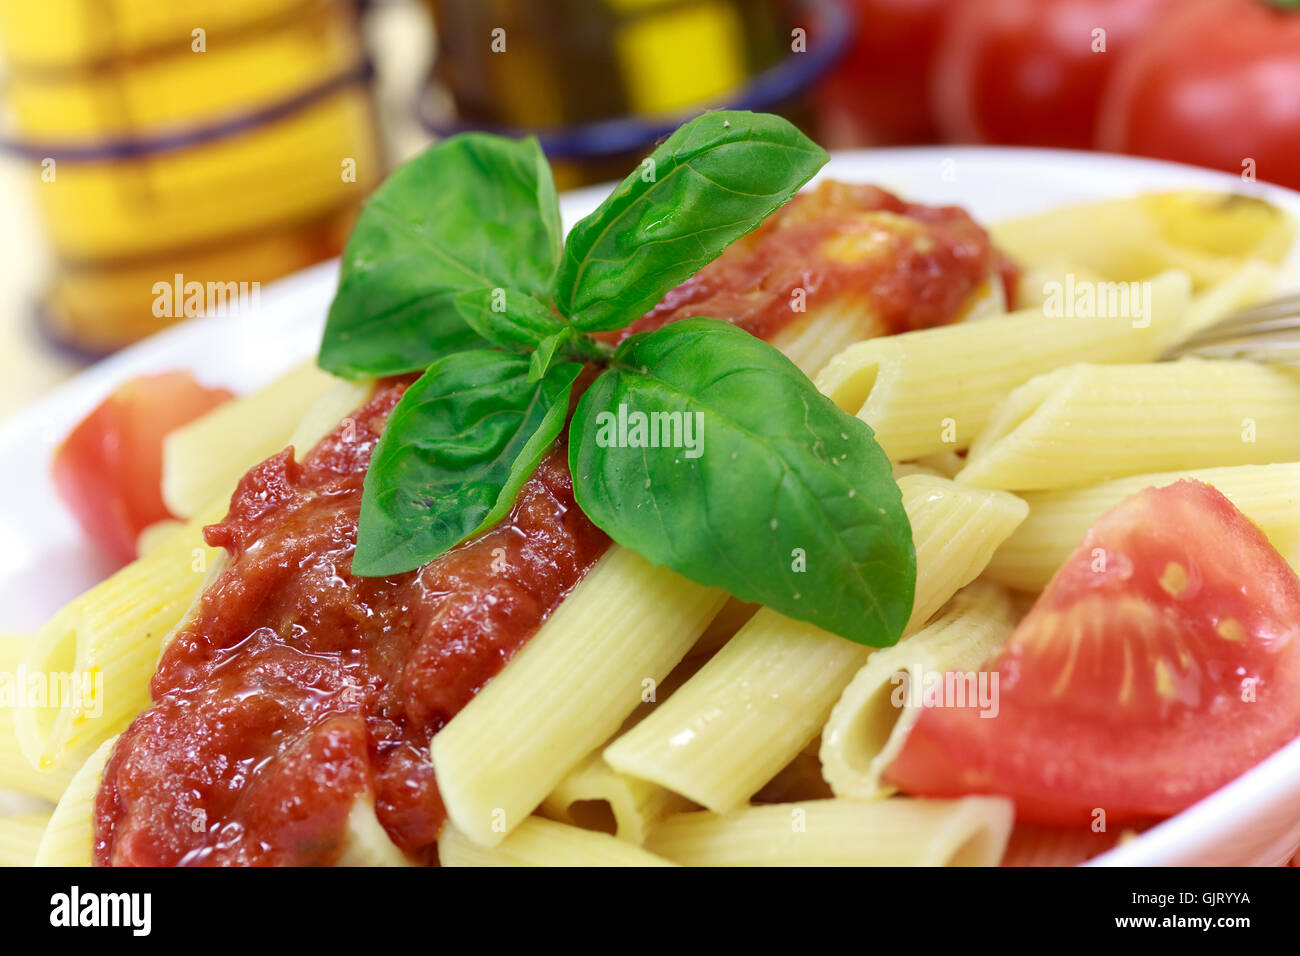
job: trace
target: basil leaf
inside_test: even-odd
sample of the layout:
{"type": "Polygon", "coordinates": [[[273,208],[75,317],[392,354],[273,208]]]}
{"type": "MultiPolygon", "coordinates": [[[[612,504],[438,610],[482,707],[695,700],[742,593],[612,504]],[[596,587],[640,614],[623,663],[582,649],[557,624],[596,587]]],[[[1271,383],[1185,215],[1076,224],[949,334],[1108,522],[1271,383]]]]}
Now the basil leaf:
{"type": "Polygon", "coordinates": [[[528,377],[531,382],[541,379],[547,372],[563,348],[573,342],[577,334],[571,326],[567,326],[540,342],[531,356],[530,368],[528,377]]]}
{"type": "Polygon", "coordinates": [[[575,363],[557,364],[541,382],[527,382],[529,358],[493,350],[473,350],[453,354],[433,364],[406,392],[395,407],[374,450],[364,485],[352,573],[377,577],[413,570],[498,521],[508,513],[518,492],[563,427],[568,410],[571,387],[582,366],[575,363]]]}
{"type": "Polygon", "coordinates": [[[568,236],[553,292],[554,302],[578,329],[593,331],[622,328],[660,301],[664,294],[718,256],[727,245],[756,228],[769,214],[782,205],[829,159],[826,153],[782,117],[722,110],[700,116],[677,130],[589,216],[577,223],[568,236]]]}
{"type": "Polygon", "coordinates": [[[375,191],[360,214],[342,258],[340,283],[329,313],[319,355],[320,367],[346,378],[369,377],[418,370],[451,352],[484,344],[453,306],[454,296],[469,289],[509,287],[546,298],[560,251],[560,224],[555,189],[544,157],[536,140],[516,141],[480,133],[467,133],[444,140],[398,169],[375,191]]]}
{"type": "Polygon", "coordinates": [[[504,348],[520,351],[531,351],[548,338],[570,328],[546,306],[526,293],[499,287],[493,289],[481,288],[460,293],[453,299],[456,310],[469,327],[484,340],[504,348]]]}
{"type": "Polygon", "coordinates": [[[583,394],[570,425],[570,463],[576,499],[582,510],[617,542],[702,584],[722,587],[743,601],[757,602],[859,643],[881,646],[897,641],[910,614],[915,582],[915,559],[909,523],[887,459],[866,423],[836,408],[782,353],[740,329],[714,319],[689,319],[629,339],[617,349],[611,367],[583,394]]]}

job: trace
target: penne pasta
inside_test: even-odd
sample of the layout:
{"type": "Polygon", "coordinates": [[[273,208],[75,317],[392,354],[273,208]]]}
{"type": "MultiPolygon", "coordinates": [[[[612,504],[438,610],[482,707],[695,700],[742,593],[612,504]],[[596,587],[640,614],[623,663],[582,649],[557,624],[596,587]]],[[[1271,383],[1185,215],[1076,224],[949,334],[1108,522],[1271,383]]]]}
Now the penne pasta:
{"type": "Polygon", "coordinates": [[[32,866],[44,833],[50,819],[50,814],[26,814],[0,818],[0,867],[25,867],[32,866]]]}
{"type": "Polygon", "coordinates": [[[1247,261],[1217,282],[1197,294],[1189,305],[1180,330],[1180,339],[1186,338],[1215,324],[1238,310],[1267,297],[1275,291],[1278,283],[1278,271],[1275,266],[1260,260],[1253,259],[1247,261]]]}
{"type": "Polygon", "coordinates": [[[299,461],[319,442],[342,423],[346,424],[349,416],[369,399],[374,389],[374,380],[351,381],[333,380],[333,384],[309,407],[288,438],[286,444],[295,448],[295,456],[299,461]]]}
{"type": "MultiPolygon", "coordinates": [[[[53,802],[58,800],[77,767],[65,766],[44,772],[33,766],[19,746],[16,728],[16,710],[48,701],[48,683],[39,695],[29,681],[23,661],[33,639],[31,635],[0,634],[0,790],[11,790],[44,798],[53,802]]],[[[45,684],[45,674],[36,674],[36,679],[45,684]]]]}
{"type": "Polygon", "coordinates": [[[1169,268],[1187,271],[1198,288],[1220,281],[1247,259],[1262,259],[1275,264],[1281,261],[1295,237],[1296,224],[1285,211],[1265,201],[1242,195],[1189,189],[1059,207],[1043,213],[1002,222],[989,229],[998,247],[1017,261],[1031,266],[1065,258],[1115,281],[1141,280],[1169,268]]]}
{"type": "Polygon", "coordinates": [[[1253,363],[1188,359],[1179,362],[1121,366],[1077,365],[1040,376],[1012,392],[998,408],[985,430],[978,436],[956,481],[978,487],[1028,491],[1083,486],[1123,476],[1200,467],[1284,462],[1300,460],[1300,372],[1253,363]],[[1134,414],[1139,403],[1153,410],[1150,414],[1134,414]]]}
{"type": "Polygon", "coordinates": [[[1096,832],[1087,827],[1051,827],[1020,824],[1013,828],[1001,865],[1009,867],[1053,867],[1076,866],[1116,846],[1123,838],[1123,834],[1110,831],[1096,832]]]}
{"type": "Polygon", "coordinates": [[[541,805],[541,812],[551,819],[584,829],[607,833],[638,846],[643,844],[650,827],[663,817],[689,808],[689,801],[657,785],[619,773],[608,766],[597,750],[568,773],[541,805]]]}
{"type": "Polygon", "coordinates": [[[844,410],[857,415],[874,429],[877,441],[894,462],[966,449],[982,430],[1007,392],[1035,376],[1081,360],[1100,362],[1141,362],[1155,360],[1175,339],[1190,298],[1186,277],[1172,272],[1152,281],[1150,313],[1142,322],[1123,316],[1100,318],[1050,318],[1038,307],[986,320],[912,332],[861,342],[838,354],[817,376],[817,386],[844,410]]]}
{"type": "Polygon", "coordinates": [[[822,800],[741,808],[723,816],[704,811],[674,815],[653,830],[646,849],[682,865],[707,866],[993,866],[1001,860],[1013,823],[1012,801],[995,797],[969,797],[953,800],[898,798],[874,801],[822,800]]]}
{"type": "Polygon", "coordinates": [[[1160,487],[1185,478],[1203,481],[1218,489],[1262,529],[1273,545],[1289,563],[1300,569],[1300,462],[1292,463],[1222,467],[1132,476],[1078,489],[1026,493],[1024,497],[1029,507],[1028,517],[998,549],[983,576],[1004,586],[1029,591],[1042,590],[1097,518],[1127,497],[1147,487],[1160,487]]]}
{"type": "MultiPolygon", "coordinates": [[[[1011,601],[1005,592],[995,586],[976,581],[957,593],[926,627],[907,640],[873,654],[848,685],[832,711],[822,735],[820,755],[824,776],[836,796],[875,800],[890,791],[881,781],[882,773],[900,751],[922,708],[922,694],[927,682],[951,673],[963,674],[973,672],[992,655],[1010,633],[1015,622],[1011,601]]],[[[973,687],[967,700],[972,707],[977,701],[973,687]]]]}
{"type": "MultiPolygon", "coordinates": [[[[656,783],[718,813],[739,807],[790,762],[818,733],[843,689],[867,659],[871,650],[766,609],[760,611],[698,673],[633,729],[615,740],[603,753],[614,769],[656,783]]],[[[1024,518],[1028,508],[1018,498],[1002,493],[971,493],[951,481],[927,475],[909,475],[899,481],[914,537],[918,571],[914,609],[905,634],[919,630],[936,610],[980,573],[995,549],[1024,518]]]]}
{"type": "MultiPolygon", "coordinates": [[[[838,354],[856,343],[886,335],[888,331],[873,312],[868,302],[847,294],[830,305],[816,309],[785,327],[773,336],[771,344],[783,353],[811,379],[838,354]]],[[[968,321],[1006,312],[1006,305],[1002,283],[995,278],[986,282],[971,298],[963,315],[954,321],[968,321]]]]}
{"type": "Polygon", "coordinates": [[[335,865],[342,867],[406,867],[416,865],[391,840],[377,818],[373,801],[367,797],[356,801],[349,813],[343,848],[335,865]]]}
{"type": "Polygon", "coordinates": [[[863,303],[846,297],[833,304],[813,311],[788,325],[773,337],[772,344],[786,356],[810,378],[840,351],[858,342],[883,334],[880,323],[863,303]]]}
{"type": "Polygon", "coordinates": [[[256,392],[222,404],[193,422],[169,433],[163,441],[163,499],[171,513],[188,519],[214,499],[227,498],[248,468],[283,449],[311,406],[338,381],[309,361],[256,392]]]}
{"type": "Polygon", "coordinates": [[[48,688],[47,700],[15,710],[15,728],[20,747],[31,765],[44,772],[68,772],[80,765],[103,741],[123,730],[150,701],[148,686],[164,643],[195,599],[221,552],[204,544],[201,535],[203,525],[218,518],[225,507],[213,506],[189,521],[183,533],[178,533],[65,606],[35,636],[22,663],[27,675],[37,675],[48,688]]]}
{"type": "Polygon", "coordinates": [[[444,828],[438,843],[439,863],[445,867],[528,866],[665,866],[673,864],[626,841],[604,834],[536,817],[528,817],[498,846],[486,847],[470,839],[449,824],[444,828]]]}
{"type": "Polygon", "coordinates": [[[117,738],[114,736],[102,742],[75,773],[53,812],[36,852],[33,865],[56,867],[88,867],[93,865],[94,805],[99,784],[117,738]]]}
{"type": "Polygon", "coordinates": [[[497,677],[487,684],[434,738],[431,755],[450,822],[466,837],[485,846],[496,845],[531,814],[572,768],[612,735],[641,702],[645,686],[656,686],[689,650],[727,600],[726,592],[701,587],[666,569],[655,567],[631,550],[612,547],[497,677]]]}

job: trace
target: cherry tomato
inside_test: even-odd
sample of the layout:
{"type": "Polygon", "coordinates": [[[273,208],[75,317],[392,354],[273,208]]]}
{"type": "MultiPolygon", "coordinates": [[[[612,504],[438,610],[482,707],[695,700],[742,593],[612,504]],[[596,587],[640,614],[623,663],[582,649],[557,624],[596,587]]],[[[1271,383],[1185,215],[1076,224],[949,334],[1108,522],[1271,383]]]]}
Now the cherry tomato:
{"type": "Polygon", "coordinates": [[[1098,109],[1106,82],[1127,55],[1148,42],[1163,16],[1179,4],[1179,0],[959,0],[943,31],[935,62],[934,109],[942,132],[952,141],[1087,149],[1093,146],[1098,109]]]}
{"type": "Polygon", "coordinates": [[[1097,144],[1102,149],[1168,159],[1241,173],[1300,189],[1300,10],[1283,10],[1261,0],[1200,0],[1179,8],[1120,66],[1102,102],[1097,144]]]}
{"type": "Polygon", "coordinates": [[[954,5],[954,0],[852,0],[858,22],[854,41],[843,61],[817,90],[825,137],[833,147],[933,142],[939,134],[931,112],[930,74],[943,22],[954,5]]]}
{"type": "Polygon", "coordinates": [[[227,389],[203,387],[186,371],[140,377],[121,386],[83,420],[55,452],[52,473],[57,490],[88,536],[123,564],[136,556],[136,540],[145,527],[171,516],[163,503],[161,489],[163,436],[233,397],[227,389]]]}

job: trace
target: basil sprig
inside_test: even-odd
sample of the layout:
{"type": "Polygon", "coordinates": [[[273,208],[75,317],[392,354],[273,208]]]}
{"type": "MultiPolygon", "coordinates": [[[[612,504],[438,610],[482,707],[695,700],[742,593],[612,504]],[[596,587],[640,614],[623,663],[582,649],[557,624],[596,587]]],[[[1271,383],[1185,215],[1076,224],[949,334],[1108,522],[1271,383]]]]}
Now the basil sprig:
{"type": "Polygon", "coordinates": [[[582,367],[574,362],[554,365],[540,381],[528,381],[529,357],[484,349],[454,353],[434,363],[402,396],[374,449],[364,485],[353,571],[368,575],[387,575],[411,570],[496,523],[508,513],[519,490],[562,429],[568,412],[571,387],[582,367]]]}
{"type": "Polygon", "coordinates": [[[621,329],[659,302],[663,295],[717,257],[730,243],[752,231],[825,163],[828,155],[785,120],[771,114],[708,113],[678,129],[589,216],[576,224],[568,236],[553,291],[555,304],[577,328],[587,331],[621,329]]]}
{"type": "MultiPolygon", "coordinates": [[[[464,319],[454,300],[463,293],[511,289],[546,300],[561,250],[558,202],[549,167],[535,139],[516,141],[483,133],[453,136],[396,170],[370,197],[343,252],[339,286],[329,312],[319,356],[321,368],[348,379],[417,371],[448,353],[487,344],[464,319]]],[[[507,301],[522,312],[524,295],[507,296],[507,301]]]]}
{"type": "Polygon", "coordinates": [[[570,427],[570,464],[577,503],[596,524],[655,563],[669,566],[699,583],[720,586],[741,600],[759,603],[862,643],[901,630],[910,614],[915,567],[909,526],[889,463],[864,422],[839,410],[784,354],[737,327],[714,319],[695,317],[628,339],[616,350],[609,367],[580,399],[570,427]],[[628,446],[600,429],[622,429],[626,419],[632,428],[644,421],[649,442],[669,436],[671,447],[628,446]]]}
{"type": "Polygon", "coordinates": [[[916,564],[908,522],[887,460],[866,424],[838,410],[781,352],[734,326],[708,317],[688,320],[629,338],[615,349],[586,334],[625,327],[786,201],[825,163],[826,153],[778,116],[717,111],[682,126],[560,244],[553,183],[537,144],[468,133],[435,146],[390,177],[363,211],[344,258],[343,273],[321,347],[321,366],[354,377],[425,369],[391,413],[366,475],[353,573],[382,576],[414,569],[499,521],[564,427],[574,385],[584,364],[599,372],[578,403],[567,434],[577,504],[615,541],[686,576],[861,643],[879,646],[896,642],[911,611],[916,564]]]}

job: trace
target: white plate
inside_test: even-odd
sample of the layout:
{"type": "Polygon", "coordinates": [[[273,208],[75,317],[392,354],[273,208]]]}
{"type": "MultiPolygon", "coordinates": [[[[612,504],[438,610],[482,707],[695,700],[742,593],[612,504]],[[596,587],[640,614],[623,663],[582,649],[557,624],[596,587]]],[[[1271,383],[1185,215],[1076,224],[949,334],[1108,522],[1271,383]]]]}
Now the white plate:
{"type": "MultiPolygon", "coordinates": [[[[328,262],[266,287],[258,311],[241,317],[197,320],[158,335],[102,362],[0,426],[0,462],[4,462],[0,501],[0,631],[31,630],[48,618],[62,603],[102,577],[106,566],[85,543],[54,495],[48,478],[50,453],[62,435],[118,384],[141,373],[180,368],[191,369],[207,382],[245,390],[265,382],[313,353],[333,290],[338,265],[328,262]]],[[[1052,150],[921,148],[838,154],[821,175],[882,185],[918,202],[959,204],[986,222],[1083,200],[1180,187],[1202,187],[1251,192],[1286,208],[1300,219],[1300,194],[1227,175],[1156,161],[1052,150]]],[[[1277,864],[1300,847],[1300,743],[1299,739],[1219,792],[1096,861],[1117,864],[1277,864]]],[[[568,194],[561,200],[566,226],[591,210],[608,191],[602,188],[568,194]]],[[[1291,266],[1300,266],[1299,248],[1292,253],[1291,266]]]]}

